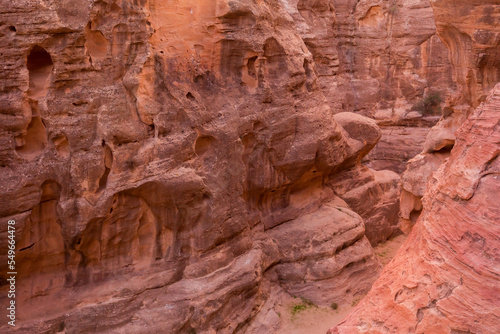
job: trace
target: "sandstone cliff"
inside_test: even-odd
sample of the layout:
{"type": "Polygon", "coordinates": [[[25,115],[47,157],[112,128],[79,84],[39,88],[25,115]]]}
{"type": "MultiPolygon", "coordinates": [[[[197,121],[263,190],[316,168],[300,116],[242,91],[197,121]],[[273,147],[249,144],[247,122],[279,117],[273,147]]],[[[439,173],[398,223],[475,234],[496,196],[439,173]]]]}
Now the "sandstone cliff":
{"type": "Polygon", "coordinates": [[[443,99],[454,92],[455,86],[451,74],[451,66],[446,48],[437,35],[431,6],[427,0],[408,1],[396,0],[387,1],[371,0],[331,0],[313,1],[283,0],[288,11],[292,16],[299,32],[315,61],[319,85],[334,111],[353,111],[374,118],[382,127],[382,140],[365,160],[373,168],[378,170],[389,169],[399,173],[404,171],[407,161],[422,150],[424,139],[430,127],[436,123],[437,119],[427,119],[409,109],[430,92],[439,92],[443,99]]]}
{"type": "MultiPolygon", "coordinates": [[[[160,1],[3,1],[0,13],[2,51],[0,177],[2,186],[0,248],[6,250],[6,220],[17,221],[18,333],[68,332],[147,333],[164,331],[190,333],[270,332],[280,326],[280,319],[273,308],[285,294],[302,297],[320,305],[349,301],[368,291],[380,268],[365,233],[365,221],[334,193],[330,178],[340,171],[361,167],[360,162],[381,136],[375,123],[358,115],[344,115],[341,127],[318,84],[315,59],[296,30],[295,22],[280,2],[216,1],[191,0],[175,3],[160,1]],[[371,136],[359,137],[361,128],[371,136]]],[[[397,182],[392,175],[384,184],[390,190],[390,206],[397,200],[397,182]]],[[[2,252],[2,276],[6,258],[2,252]]]]}
{"type": "Polygon", "coordinates": [[[466,118],[479,103],[485,99],[486,95],[500,79],[499,65],[500,59],[499,55],[500,49],[498,42],[499,34],[498,24],[500,16],[496,9],[500,1],[455,1],[435,0],[432,4],[436,20],[437,32],[448,48],[453,67],[453,76],[458,85],[456,93],[449,97],[443,112],[443,117],[439,122],[428,134],[424,143],[422,152],[408,163],[407,169],[402,176],[401,217],[404,225],[411,227],[415,222],[422,209],[421,199],[424,193],[426,185],[432,174],[449,155],[455,141],[455,132],[466,118]]]}
{"type": "Polygon", "coordinates": [[[396,257],[385,269],[369,294],[349,316],[329,333],[497,333],[500,326],[499,290],[500,274],[498,266],[499,225],[500,207],[494,199],[500,185],[498,181],[500,139],[499,135],[500,85],[493,86],[498,82],[498,1],[444,1],[436,0],[431,2],[435,13],[438,34],[449,48],[454,70],[453,74],[460,88],[456,94],[448,99],[443,117],[427,136],[423,153],[411,160],[402,178],[401,216],[411,223],[417,222],[409,238],[396,257]]]}
{"type": "MultiPolygon", "coordinates": [[[[281,318],[274,308],[287,298],[300,297],[318,305],[351,304],[367,292],[381,270],[371,247],[398,233],[397,218],[399,207],[399,175],[384,168],[400,172],[408,159],[420,150],[422,139],[406,150],[396,143],[401,138],[421,138],[438,119],[408,112],[412,105],[433,89],[448,97],[455,92],[447,53],[436,32],[428,1],[331,0],[299,1],[190,0],[174,2],[157,0],[1,1],[0,15],[0,119],[0,181],[3,186],[0,201],[0,273],[5,274],[7,220],[17,221],[18,333],[96,332],[109,333],[145,333],[169,331],[173,333],[272,333],[281,327],[281,318]],[[367,156],[381,138],[383,145],[367,156]],[[364,167],[363,159],[377,171],[364,167]]],[[[494,51],[484,47],[491,54],[480,73],[490,85],[495,75],[494,51]]],[[[489,87],[471,88],[471,100],[481,100],[489,87]]],[[[1,286],[0,305],[5,305],[5,286],[1,286]]]]}
{"type": "Polygon", "coordinates": [[[494,195],[500,187],[500,161],[499,157],[500,137],[498,130],[500,123],[500,85],[497,85],[485,102],[475,110],[457,132],[457,141],[449,159],[434,176],[424,198],[424,211],[406,243],[400,250],[393,261],[389,263],[368,295],[354,311],[337,327],[328,333],[497,333],[500,326],[500,271],[498,265],[500,259],[498,251],[500,228],[498,222],[500,207],[494,195]]]}

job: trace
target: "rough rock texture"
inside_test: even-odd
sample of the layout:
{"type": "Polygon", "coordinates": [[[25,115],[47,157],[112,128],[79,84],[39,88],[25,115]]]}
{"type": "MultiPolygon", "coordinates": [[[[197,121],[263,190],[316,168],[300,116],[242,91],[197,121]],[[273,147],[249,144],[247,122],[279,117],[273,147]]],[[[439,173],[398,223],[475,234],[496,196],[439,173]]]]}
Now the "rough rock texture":
{"type": "Polygon", "coordinates": [[[448,48],[453,66],[453,77],[457,82],[459,89],[454,102],[455,106],[465,102],[473,107],[478,106],[486,97],[488,93],[500,79],[500,74],[498,50],[499,35],[498,24],[500,14],[497,7],[500,3],[498,0],[461,0],[457,1],[449,0],[434,0],[430,2],[433,8],[438,34],[448,48]]]}
{"type": "Polygon", "coordinates": [[[403,105],[415,102],[416,98],[422,96],[425,90],[433,89],[447,95],[452,92],[453,84],[450,70],[451,66],[447,56],[447,50],[436,35],[432,10],[428,1],[420,0],[405,1],[399,0],[386,1],[378,0],[330,0],[311,1],[283,0],[288,4],[287,9],[294,18],[298,30],[314,58],[319,77],[319,83],[333,109],[361,112],[370,116],[383,112],[390,113],[383,118],[397,117],[404,109],[403,105]]]}
{"type": "Polygon", "coordinates": [[[293,17],[298,30],[315,61],[319,85],[334,111],[353,111],[376,119],[382,130],[383,136],[378,146],[364,159],[369,167],[378,170],[389,169],[401,174],[405,169],[407,161],[422,151],[424,137],[437,120],[428,120],[419,113],[410,111],[413,106],[430,92],[438,92],[443,100],[454,92],[455,88],[447,49],[437,36],[431,7],[428,0],[393,0],[389,1],[375,0],[322,0],[318,1],[296,0],[283,0],[288,11],[293,17]]]}
{"type": "Polygon", "coordinates": [[[424,197],[424,210],[409,238],[392,262],[388,264],[368,295],[360,304],[338,327],[331,329],[330,333],[497,333],[500,328],[500,223],[500,206],[495,195],[500,187],[500,84],[492,90],[488,99],[473,112],[457,132],[456,144],[449,159],[436,173],[424,197]]]}
{"type": "MultiPolygon", "coordinates": [[[[296,29],[296,24],[280,2],[187,0],[181,2],[149,1],[3,1],[0,11],[1,75],[0,84],[0,181],[3,187],[0,202],[0,249],[6,250],[6,221],[17,220],[18,333],[90,332],[135,333],[169,332],[174,333],[260,333],[281,324],[273,306],[284,293],[305,297],[320,305],[347,302],[367,292],[380,269],[365,233],[364,220],[334,193],[329,180],[342,171],[360,167],[360,161],[381,137],[375,123],[355,114],[336,117],[318,84],[315,61],[296,29]]],[[[390,189],[393,199],[370,197],[380,213],[398,200],[392,175],[380,174],[367,182],[365,191],[390,189]]],[[[6,256],[2,252],[0,272],[5,275],[6,256]]],[[[0,296],[2,306],[6,300],[5,285],[0,296]]],[[[354,204],[354,196],[344,195],[354,204]]]]}
{"type": "Polygon", "coordinates": [[[458,1],[436,0],[431,2],[436,20],[437,33],[449,49],[450,57],[453,67],[453,76],[458,85],[456,93],[449,98],[444,109],[443,117],[436,126],[429,131],[420,156],[408,163],[407,170],[402,174],[403,195],[401,199],[401,212],[402,224],[411,227],[418,215],[420,209],[413,207],[413,203],[420,201],[430,175],[439,167],[440,163],[447,157],[455,142],[455,132],[475,107],[484,100],[486,95],[500,79],[500,48],[499,44],[500,34],[498,27],[500,20],[500,14],[498,10],[499,0],[483,1],[458,1]],[[423,161],[429,162],[423,168],[423,161]]]}
{"type": "Polygon", "coordinates": [[[359,165],[348,170],[346,170],[332,176],[330,182],[336,194],[346,201],[352,209],[358,213],[365,219],[366,235],[373,246],[401,233],[398,223],[400,187],[400,179],[399,175],[389,170],[379,171],[372,170],[364,166],[359,165]]]}
{"type": "Polygon", "coordinates": [[[354,166],[330,175],[329,182],[336,195],[342,198],[351,208],[365,219],[366,235],[373,246],[399,233],[398,220],[400,181],[400,176],[390,170],[375,171],[361,165],[361,161],[377,143],[381,134],[374,120],[353,113],[343,112],[335,115],[334,119],[341,127],[349,147],[355,150],[348,155],[355,157],[345,160],[347,164],[354,166]]]}
{"type": "Polygon", "coordinates": [[[381,138],[372,151],[363,159],[363,163],[370,168],[377,170],[391,170],[401,175],[406,170],[408,161],[420,153],[421,153],[424,146],[426,137],[431,129],[431,126],[435,125],[439,120],[440,116],[423,117],[419,112],[412,111],[402,118],[395,121],[384,119],[376,120],[381,130],[381,138]]]}

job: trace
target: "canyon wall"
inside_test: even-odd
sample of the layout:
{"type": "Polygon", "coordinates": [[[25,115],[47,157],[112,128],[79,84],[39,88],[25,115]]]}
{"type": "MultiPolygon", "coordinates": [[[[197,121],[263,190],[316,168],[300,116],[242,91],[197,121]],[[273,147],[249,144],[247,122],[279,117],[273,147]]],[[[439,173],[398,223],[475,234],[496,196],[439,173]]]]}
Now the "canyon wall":
{"type": "Polygon", "coordinates": [[[284,0],[287,9],[294,19],[297,29],[315,60],[319,86],[323,91],[333,111],[352,111],[374,118],[382,129],[382,137],[378,145],[364,160],[369,166],[377,170],[390,169],[398,173],[403,172],[409,159],[421,152],[426,134],[439,118],[411,111],[412,107],[430,93],[439,93],[443,100],[454,92],[455,86],[451,73],[451,66],[446,47],[437,36],[431,6],[427,0],[404,1],[400,0],[383,1],[375,0],[330,0],[312,1],[284,0]]]}
{"type": "MultiPolygon", "coordinates": [[[[233,0],[168,2],[157,0],[52,1],[2,0],[0,12],[0,79],[0,181],[3,186],[0,203],[0,249],[7,250],[7,220],[16,220],[18,288],[18,333],[68,332],[147,333],[169,329],[174,333],[263,333],[276,331],[282,324],[275,307],[288,297],[302,297],[318,305],[349,304],[366,294],[381,269],[371,246],[399,233],[398,224],[400,175],[408,159],[420,151],[426,132],[439,119],[409,109],[432,91],[451,97],[455,91],[446,50],[437,35],[428,1],[283,0],[274,2],[233,0]]],[[[478,73],[492,81],[491,60],[484,60],[486,70],[478,73]]],[[[479,101],[489,87],[469,89],[479,101]]],[[[6,273],[7,254],[0,253],[0,273],[6,273]]],[[[1,289],[0,304],[6,303],[5,284],[1,289]]]]}
{"type": "Polygon", "coordinates": [[[393,333],[397,332],[420,333],[497,333],[500,327],[499,288],[500,276],[498,247],[500,243],[500,208],[495,198],[499,188],[500,108],[500,89],[498,69],[499,56],[498,1],[456,1],[432,0],[439,35],[449,48],[454,70],[453,75],[460,87],[459,92],[448,100],[444,116],[428,135],[423,153],[411,160],[402,178],[403,184],[401,210],[409,220],[417,221],[408,239],[395,258],[384,270],[368,295],[349,316],[329,333],[393,333]]]}
{"type": "MultiPolygon", "coordinates": [[[[168,329],[173,333],[271,333],[282,322],[274,307],[286,296],[298,296],[320,305],[352,301],[367,292],[381,269],[369,241],[375,243],[397,232],[394,221],[384,221],[383,233],[376,233],[378,220],[365,224],[365,217],[397,209],[399,176],[364,170],[360,161],[380,139],[380,131],[374,121],[353,113],[336,114],[320,88],[315,61],[282,3],[192,0],[175,3],[154,0],[130,1],[3,1],[0,11],[1,75],[0,181],[3,187],[0,203],[0,249],[7,250],[7,220],[16,220],[17,256],[17,333],[94,332],[119,333],[152,333],[168,329]],[[350,189],[335,181],[337,173],[354,169],[364,172],[358,183],[354,173],[350,189]],[[356,194],[373,191],[365,196],[377,209],[357,202],[356,194]],[[345,202],[334,190],[345,195],[345,202]],[[348,192],[358,185],[366,187],[348,192]]],[[[6,273],[7,253],[0,254],[0,272],[6,273]]],[[[0,302],[7,303],[4,284],[0,302]]]]}
{"type": "Polygon", "coordinates": [[[497,333],[500,326],[500,271],[498,266],[500,255],[498,251],[500,230],[499,220],[500,208],[495,196],[500,188],[500,161],[499,157],[500,139],[500,83],[491,92],[486,101],[473,112],[457,132],[456,144],[449,159],[434,175],[424,197],[424,211],[409,237],[392,262],[388,264],[368,295],[346,319],[328,333],[497,333]]]}
{"type": "Polygon", "coordinates": [[[432,1],[435,16],[438,35],[447,46],[453,66],[453,76],[458,85],[456,93],[450,96],[443,111],[443,117],[435,127],[427,135],[424,143],[422,152],[411,160],[402,176],[401,215],[403,229],[409,229],[416,221],[422,209],[422,198],[428,181],[435,170],[448,158],[455,143],[455,132],[468,116],[486,97],[488,93],[500,79],[499,34],[498,24],[500,17],[496,7],[500,2],[493,1],[432,1]]]}

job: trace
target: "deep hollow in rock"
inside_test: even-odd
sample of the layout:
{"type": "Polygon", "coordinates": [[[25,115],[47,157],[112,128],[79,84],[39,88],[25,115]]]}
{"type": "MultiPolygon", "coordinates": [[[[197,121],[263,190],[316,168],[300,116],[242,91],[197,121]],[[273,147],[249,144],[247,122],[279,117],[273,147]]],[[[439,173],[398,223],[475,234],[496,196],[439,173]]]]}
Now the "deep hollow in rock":
{"type": "Polygon", "coordinates": [[[48,83],[48,79],[52,71],[53,67],[53,62],[51,57],[49,53],[43,48],[39,46],[34,46],[29,54],[27,58],[27,68],[29,72],[29,87],[28,96],[35,98],[39,98],[47,93],[48,83]]]}

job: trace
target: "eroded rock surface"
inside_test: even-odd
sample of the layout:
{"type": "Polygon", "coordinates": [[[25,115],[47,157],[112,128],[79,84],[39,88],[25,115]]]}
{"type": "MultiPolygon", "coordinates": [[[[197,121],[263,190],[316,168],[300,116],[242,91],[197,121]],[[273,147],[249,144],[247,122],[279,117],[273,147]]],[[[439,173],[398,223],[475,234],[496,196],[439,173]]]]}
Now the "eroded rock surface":
{"type": "Polygon", "coordinates": [[[318,75],[318,83],[334,111],[351,111],[375,118],[382,130],[382,138],[379,144],[365,159],[369,167],[378,170],[389,169],[401,174],[405,169],[407,161],[422,151],[425,135],[439,118],[430,119],[420,112],[410,110],[429,93],[438,93],[443,100],[454,92],[456,85],[452,78],[452,70],[447,49],[437,35],[431,6],[428,0],[400,1],[356,0],[309,1],[283,0],[288,11],[294,19],[297,29],[314,58],[318,75]]]}
{"type": "Polygon", "coordinates": [[[401,205],[401,216],[403,225],[410,227],[415,221],[418,216],[420,209],[412,207],[414,202],[419,202],[429,178],[432,172],[436,171],[442,161],[448,157],[455,143],[455,132],[479,103],[485,99],[486,95],[500,79],[499,65],[500,61],[498,40],[500,32],[498,28],[500,17],[498,10],[499,1],[457,1],[437,0],[431,2],[436,20],[437,33],[449,49],[453,72],[453,78],[459,84],[456,93],[449,97],[443,112],[443,117],[428,133],[420,155],[409,162],[407,168],[402,176],[403,186],[401,205]]]}
{"type": "Polygon", "coordinates": [[[496,85],[485,102],[473,112],[457,132],[456,144],[449,159],[434,175],[424,197],[424,210],[410,236],[393,261],[388,264],[368,295],[354,311],[338,327],[331,329],[330,333],[497,333],[500,326],[500,269],[498,265],[500,258],[498,250],[500,243],[500,206],[495,196],[500,186],[500,161],[499,157],[500,139],[500,85],[496,85]]]}
{"type": "MultiPolygon", "coordinates": [[[[143,333],[161,332],[168,328],[170,333],[261,333],[262,328],[279,328],[280,320],[273,308],[283,294],[307,298],[320,306],[350,300],[367,292],[381,269],[365,233],[364,219],[336,195],[328,179],[338,172],[360,166],[360,162],[381,136],[374,122],[355,114],[338,122],[318,83],[315,59],[296,30],[296,24],[280,2],[216,1],[189,0],[176,3],[153,0],[136,2],[124,1],[4,1],[0,14],[0,39],[2,46],[0,181],[2,185],[0,249],[6,249],[6,220],[16,219],[18,250],[18,333],[70,332],[143,333]],[[369,138],[362,133],[369,128],[369,138]]],[[[2,252],[0,272],[5,273],[6,257],[2,252]]]]}

